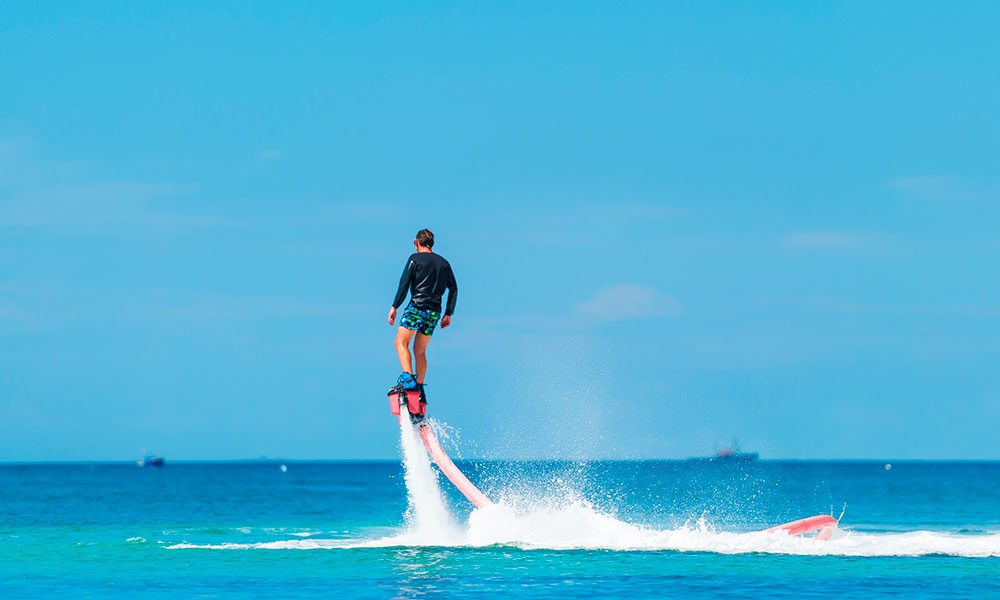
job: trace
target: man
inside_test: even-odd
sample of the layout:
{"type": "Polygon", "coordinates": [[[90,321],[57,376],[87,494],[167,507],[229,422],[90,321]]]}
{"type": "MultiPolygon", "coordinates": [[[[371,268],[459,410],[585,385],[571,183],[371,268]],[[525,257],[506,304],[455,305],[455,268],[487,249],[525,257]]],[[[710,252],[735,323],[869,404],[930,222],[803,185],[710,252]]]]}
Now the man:
{"type": "Polygon", "coordinates": [[[457,299],[457,284],[448,260],[433,252],[434,236],[429,229],[421,229],[413,242],[416,250],[409,258],[402,274],[394,301],[388,315],[389,324],[394,325],[398,309],[409,291],[412,297],[405,309],[396,335],[395,346],[403,372],[389,393],[407,390],[420,390],[421,399],[425,401],[423,386],[427,366],[426,349],[435,328],[440,318],[442,330],[450,325],[457,299]],[[447,288],[448,292],[447,305],[441,318],[442,296],[447,288]],[[413,356],[416,361],[415,371],[412,362],[413,356]],[[412,357],[410,350],[411,340],[413,344],[412,357]]]}

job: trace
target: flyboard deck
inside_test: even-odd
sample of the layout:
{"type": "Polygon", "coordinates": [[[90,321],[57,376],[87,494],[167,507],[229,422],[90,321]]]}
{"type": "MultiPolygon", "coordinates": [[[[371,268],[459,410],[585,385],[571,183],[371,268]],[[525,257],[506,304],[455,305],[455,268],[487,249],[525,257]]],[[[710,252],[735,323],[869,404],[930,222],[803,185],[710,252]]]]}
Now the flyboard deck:
{"type": "MultiPolygon", "coordinates": [[[[441,447],[433,431],[424,419],[427,403],[421,401],[419,392],[412,391],[397,393],[390,393],[389,397],[391,413],[399,418],[401,425],[406,418],[419,427],[420,437],[434,462],[445,475],[470,502],[477,507],[481,507],[493,504],[457,467],[441,447]]],[[[837,519],[829,515],[817,515],[772,527],[764,531],[768,533],[784,531],[791,535],[797,535],[817,531],[816,540],[829,540],[838,524],[837,519]]]]}

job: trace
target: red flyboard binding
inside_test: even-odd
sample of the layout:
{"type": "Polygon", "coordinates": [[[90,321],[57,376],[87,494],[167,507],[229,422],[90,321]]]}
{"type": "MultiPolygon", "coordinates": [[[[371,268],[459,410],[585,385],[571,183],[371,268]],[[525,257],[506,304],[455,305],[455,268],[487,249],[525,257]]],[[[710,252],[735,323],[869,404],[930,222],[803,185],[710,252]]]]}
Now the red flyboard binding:
{"type": "Polygon", "coordinates": [[[420,421],[424,418],[426,411],[426,400],[423,400],[419,391],[406,391],[398,392],[390,391],[388,394],[390,405],[390,410],[393,415],[400,416],[400,405],[405,405],[410,416],[411,422],[416,423],[420,421]]]}

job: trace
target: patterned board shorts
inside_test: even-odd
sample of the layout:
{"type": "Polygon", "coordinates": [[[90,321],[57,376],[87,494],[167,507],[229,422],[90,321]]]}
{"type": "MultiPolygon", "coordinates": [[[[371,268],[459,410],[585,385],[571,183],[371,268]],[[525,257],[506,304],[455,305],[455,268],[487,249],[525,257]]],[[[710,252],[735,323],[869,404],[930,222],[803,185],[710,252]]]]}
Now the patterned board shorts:
{"type": "Polygon", "coordinates": [[[408,329],[417,331],[422,334],[427,336],[431,336],[441,316],[440,312],[429,310],[424,310],[418,309],[411,305],[407,305],[404,311],[401,322],[401,326],[408,329]]]}

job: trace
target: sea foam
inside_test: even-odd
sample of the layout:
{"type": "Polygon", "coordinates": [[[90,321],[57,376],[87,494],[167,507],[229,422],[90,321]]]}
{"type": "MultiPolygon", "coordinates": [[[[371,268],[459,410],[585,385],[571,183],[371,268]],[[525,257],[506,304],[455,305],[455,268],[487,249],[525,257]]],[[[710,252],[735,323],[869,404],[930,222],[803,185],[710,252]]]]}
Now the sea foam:
{"type": "Polygon", "coordinates": [[[299,539],[247,544],[221,544],[211,545],[177,544],[169,548],[264,549],[332,549],[413,546],[456,547],[514,547],[527,550],[557,550],[586,549],[612,551],[662,551],[709,552],[727,554],[760,553],[801,555],[886,556],[948,555],[970,557],[1000,557],[1000,532],[975,535],[922,531],[899,533],[867,533],[840,529],[831,540],[817,540],[808,535],[791,536],[783,532],[755,532],[743,533],[719,531],[705,521],[673,529],[658,529],[619,520],[581,501],[559,506],[541,506],[527,510],[516,510],[509,505],[497,504],[474,510],[465,526],[425,536],[424,530],[410,526],[397,534],[373,539],[299,539]]]}

